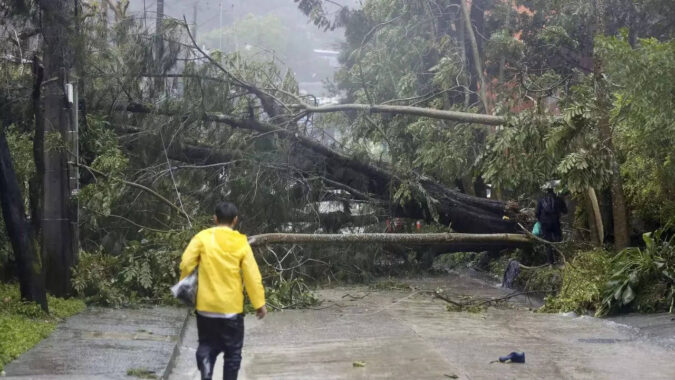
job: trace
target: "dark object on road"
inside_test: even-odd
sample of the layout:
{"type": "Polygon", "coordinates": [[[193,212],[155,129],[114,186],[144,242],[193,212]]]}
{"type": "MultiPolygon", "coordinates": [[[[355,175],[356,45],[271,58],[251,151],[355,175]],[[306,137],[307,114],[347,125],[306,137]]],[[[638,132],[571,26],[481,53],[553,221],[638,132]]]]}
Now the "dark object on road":
{"type": "Polygon", "coordinates": [[[520,264],[517,260],[513,259],[509,261],[509,262],[506,268],[503,276],[503,280],[501,285],[503,288],[512,289],[515,281],[519,274],[520,270],[520,264]]]}
{"type": "Polygon", "coordinates": [[[513,363],[525,363],[525,353],[523,352],[511,352],[511,353],[505,356],[503,356],[499,357],[499,361],[503,363],[509,361],[513,363]]]}

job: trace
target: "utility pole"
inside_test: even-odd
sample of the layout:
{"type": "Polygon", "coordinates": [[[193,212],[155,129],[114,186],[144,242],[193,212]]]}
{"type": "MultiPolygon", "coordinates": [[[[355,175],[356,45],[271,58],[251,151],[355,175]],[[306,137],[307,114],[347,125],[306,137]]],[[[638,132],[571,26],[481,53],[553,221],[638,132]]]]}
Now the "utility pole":
{"type": "Polygon", "coordinates": [[[70,208],[70,221],[73,240],[73,248],[75,253],[79,252],[79,201],[78,197],[79,191],[79,182],[80,178],[79,171],[79,111],[78,107],[79,103],[78,85],[78,81],[73,81],[66,85],[66,100],[70,107],[70,123],[66,141],[66,145],[69,151],[68,180],[71,199],[70,208]]]}
{"type": "Polygon", "coordinates": [[[46,267],[46,283],[48,291],[55,296],[67,296],[71,291],[71,271],[77,260],[78,245],[76,239],[77,220],[74,212],[71,188],[72,166],[68,163],[78,158],[71,156],[72,149],[74,117],[77,117],[75,97],[73,69],[75,60],[75,48],[74,44],[76,33],[75,2],[68,0],[40,1],[40,7],[42,14],[42,35],[44,39],[44,78],[43,87],[45,140],[43,149],[44,165],[42,196],[43,202],[41,222],[42,230],[41,246],[43,259],[46,267]]]}

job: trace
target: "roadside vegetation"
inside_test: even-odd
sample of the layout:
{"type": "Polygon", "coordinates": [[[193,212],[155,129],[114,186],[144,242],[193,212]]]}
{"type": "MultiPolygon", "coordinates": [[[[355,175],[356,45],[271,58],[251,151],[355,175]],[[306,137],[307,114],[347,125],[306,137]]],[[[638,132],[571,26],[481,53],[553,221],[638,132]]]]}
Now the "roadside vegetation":
{"type": "Polygon", "coordinates": [[[600,317],[613,314],[632,312],[650,313],[661,312],[673,312],[675,303],[675,238],[672,231],[666,228],[643,234],[644,245],[640,247],[629,247],[617,253],[602,249],[580,250],[567,249],[569,263],[565,265],[549,266],[544,261],[545,254],[537,249],[530,251],[518,250],[490,261],[485,260],[487,253],[452,253],[439,256],[434,263],[434,270],[464,270],[469,269],[488,272],[495,280],[501,280],[507,265],[512,259],[529,265],[521,265],[520,273],[513,284],[516,290],[537,295],[545,301],[539,312],[572,312],[600,317]]]}
{"type": "Polygon", "coordinates": [[[0,283],[0,372],[3,371],[4,366],[35,345],[41,340],[50,335],[58,323],[69,317],[82,311],[85,307],[85,303],[79,299],[64,299],[49,296],[50,308],[50,314],[45,313],[40,307],[34,303],[21,300],[18,284],[14,283],[5,284],[0,283]]]}

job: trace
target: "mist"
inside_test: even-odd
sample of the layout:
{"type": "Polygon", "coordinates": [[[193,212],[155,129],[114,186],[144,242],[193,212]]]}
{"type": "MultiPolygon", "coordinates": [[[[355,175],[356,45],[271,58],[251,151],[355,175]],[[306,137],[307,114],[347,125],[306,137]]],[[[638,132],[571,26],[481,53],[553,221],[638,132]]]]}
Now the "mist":
{"type": "MultiPolygon", "coordinates": [[[[272,61],[283,71],[290,70],[298,81],[300,92],[322,96],[329,95],[323,83],[331,79],[339,67],[338,54],[340,47],[344,42],[344,28],[325,31],[316,27],[297,7],[297,3],[291,0],[196,0],[192,1],[164,0],[164,17],[181,20],[186,19],[199,44],[208,51],[219,50],[226,53],[238,52],[248,60],[259,61],[272,61]]],[[[157,13],[157,0],[131,0],[127,14],[143,19],[146,26],[151,29],[154,25],[157,13]]],[[[346,0],[339,3],[352,9],[359,6],[359,0],[346,0]]],[[[340,8],[334,4],[327,4],[326,9],[330,12],[336,12],[340,8]]]]}

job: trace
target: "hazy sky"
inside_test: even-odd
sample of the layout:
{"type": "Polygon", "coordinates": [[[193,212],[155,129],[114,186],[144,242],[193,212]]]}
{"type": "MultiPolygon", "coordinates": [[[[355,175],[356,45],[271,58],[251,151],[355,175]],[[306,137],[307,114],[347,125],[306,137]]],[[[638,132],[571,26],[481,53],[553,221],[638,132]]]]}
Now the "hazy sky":
{"type": "MultiPolygon", "coordinates": [[[[185,16],[191,24],[196,13],[197,24],[196,28],[198,36],[205,36],[221,27],[228,28],[235,22],[251,15],[258,16],[265,16],[274,15],[278,18],[289,36],[283,36],[296,46],[293,57],[279,57],[291,66],[300,82],[319,82],[332,75],[331,70],[326,69],[326,58],[313,52],[318,49],[325,50],[339,50],[340,43],[344,40],[344,31],[340,29],[333,31],[324,32],[315,27],[302,12],[298,11],[297,4],[291,0],[164,0],[164,12],[166,16],[181,19],[185,16]],[[307,52],[297,52],[297,45],[307,52]],[[305,57],[300,60],[299,55],[305,57]]],[[[157,4],[156,0],[131,0],[129,10],[138,16],[142,16],[145,10],[148,27],[154,26],[157,4]]],[[[359,4],[360,0],[337,0],[341,4],[356,8],[359,4]]],[[[318,83],[311,84],[307,83],[305,87],[311,87],[310,91],[316,93],[318,83]]],[[[326,6],[328,11],[336,11],[340,8],[329,4],[326,6]]],[[[210,49],[215,49],[219,46],[206,46],[210,49]]],[[[269,46],[262,46],[261,49],[269,49],[269,46]]]]}

